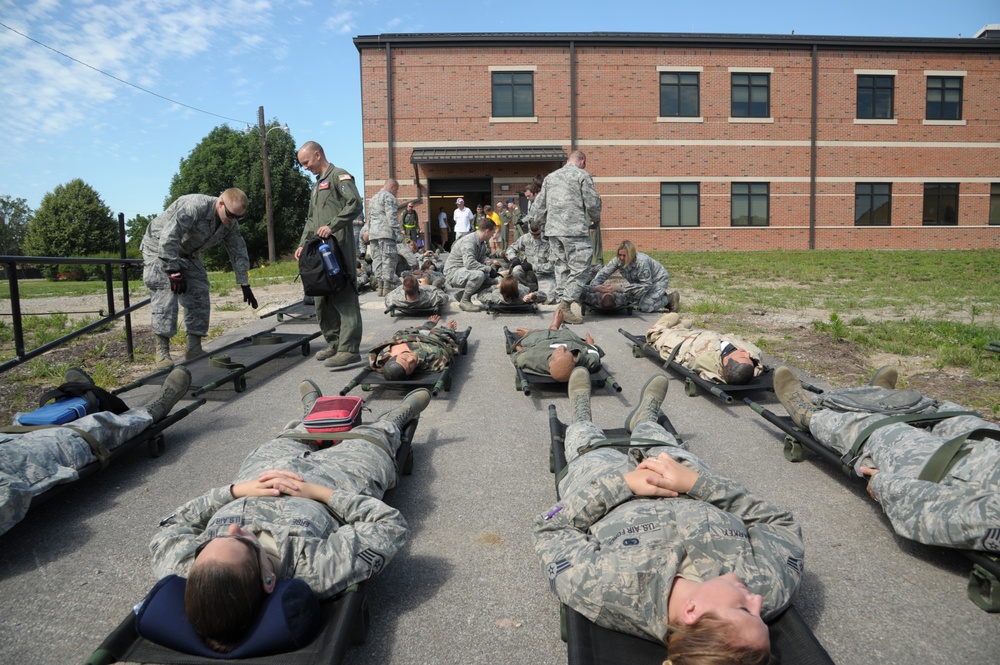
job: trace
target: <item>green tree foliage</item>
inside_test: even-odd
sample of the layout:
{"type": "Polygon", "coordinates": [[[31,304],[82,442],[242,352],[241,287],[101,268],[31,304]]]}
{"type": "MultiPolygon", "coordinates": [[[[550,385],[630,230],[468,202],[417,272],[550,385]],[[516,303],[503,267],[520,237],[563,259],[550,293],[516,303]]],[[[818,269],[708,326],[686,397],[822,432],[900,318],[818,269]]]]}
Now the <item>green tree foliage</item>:
{"type": "Polygon", "coordinates": [[[138,251],[147,228],[152,221],[157,216],[156,214],[146,215],[137,215],[126,221],[126,231],[127,241],[126,246],[128,250],[138,251]]]}
{"type": "Polygon", "coordinates": [[[118,246],[118,223],[112,212],[93,188],[80,179],[56,187],[54,191],[45,195],[29,226],[23,247],[27,256],[77,257],[97,255],[114,255],[118,246]]]}
{"type": "MultiPolygon", "coordinates": [[[[238,187],[248,195],[249,205],[240,226],[252,263],[267,259],[268,253],[264,182],[259,129],[255,127],[249,135],[226,126],[217,126],[203,139],[180,164],[179,170],[172,181],[165,207],[182,195],[198,193],[216,196],[229,187],[238,187]]],[[[297,244],[308,208],[310,182],[297,163],[294,139],[278,128],[266,134],[270,168],[276,251],[279,256],[292,250],[297,244]]],[[[230,262],[223,246],[219,245],[205,252],[203,258],[208,266],[216,269],[230,267],[230,262]]],[[[268,130],[279,126],[273,120],[268,130]]]]}
{"type": "Polygon", "coordinates": [[[14,198],[8,195],[0,195],[0,255],[8,255],[13,256],[22,255],[22,245],[32,218],[32,211],[24,198],[14,198]]]}

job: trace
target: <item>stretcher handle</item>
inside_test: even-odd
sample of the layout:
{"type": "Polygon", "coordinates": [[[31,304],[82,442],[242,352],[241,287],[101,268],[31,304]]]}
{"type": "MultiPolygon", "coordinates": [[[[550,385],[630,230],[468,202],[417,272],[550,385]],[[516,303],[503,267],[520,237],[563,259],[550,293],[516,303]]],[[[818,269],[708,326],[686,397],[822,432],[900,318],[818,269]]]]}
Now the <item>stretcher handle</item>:
{"type": "Polygon", "coordinates": [[[130,611],[123,621],[105,639],[86,661],[84,665],[108,665],[119,661],[129,647],[139,638],[135,626],[135,614],[130,611]]]}

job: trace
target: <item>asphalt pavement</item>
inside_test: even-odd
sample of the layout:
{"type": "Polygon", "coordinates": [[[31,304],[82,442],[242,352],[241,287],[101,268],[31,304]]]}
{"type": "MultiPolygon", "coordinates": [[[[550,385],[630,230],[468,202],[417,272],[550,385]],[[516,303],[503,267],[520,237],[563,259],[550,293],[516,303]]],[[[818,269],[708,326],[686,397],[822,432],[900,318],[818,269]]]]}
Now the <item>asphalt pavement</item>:
{"type": "MultiPolygon", "coordinates": [[[[560,638],[558,607],[531,547],[531,522],[555,502],[554,480],[549,470],[547,406],[554,403],[564,420],[569,418],[565,391],[536,390],[528,397],[515,390],[515,374],[504,351],[503,326],[547,327],[553,307],[528,315],[465,314],[453,303],[447,317],[472,328],[467,355],[459,358],[450,392],[440,392],[423,414],[414,440],[414,469],[387,498],[404,513],[411,527],[410,541],[388,568],[368,585],[373,624],[366,644],[348,649],[345,663],[360,665],[416,663],[566,664],[566,647],[560,638]]],[[[183,502],[215,486],[227,485],[246,454],[301,414],[297,385],[306,377],[315,380],[327,394],[336,394],[361,367],[332,372],[297,351],[246,374],[246,391],[237,393],[231,384],[207,394],[208,403],[166,432],[166,453],[153,460],[141,448],[38,508],[0,539],[0,663],[81,663],[154,584],[147,547],[159,520],[183,502]]],[[[729,406],[710,396],[687,397],[682,382],[672,378],[664,409],[689,447],[719,471],[794,512],[806,541],[805,580],[794,604],[838,664],[1000,663],[1000,616],[983,613],[965,595],[971,564],[958,552],[923,546],[897,537],[861,483],[809,458],[795,465],[784,460],[781,434],[738,400],[729,406]]],[[[597,424],[620,428],[646,379],[660,367],[646,358],[635,358],[619,327],[641,335],[657,316],[639,313],[615,318],[590,317],[574,331],[591,333],[606,352],[605,364],[624,391],[596,390],[592,402],[597,424]]],[[[363,295],[364,351],[412,320],[386,317],[378,297],[363,295]]],[[[370,402],[366,418],[391,407],[403,393],[353,390],[370,402]]],[[[268,317],[212,342],[208,350],[277,324],[268,317]]],[[[278,328],[296,332],[314,331],[315,322],[284,322],[278,328]]],[[[155,388],[147,387],[125,394],[132,405],[145,401],[155,388]]],[[[760,401],[781,413],[773,395],[763,394],[760,401]]]]}

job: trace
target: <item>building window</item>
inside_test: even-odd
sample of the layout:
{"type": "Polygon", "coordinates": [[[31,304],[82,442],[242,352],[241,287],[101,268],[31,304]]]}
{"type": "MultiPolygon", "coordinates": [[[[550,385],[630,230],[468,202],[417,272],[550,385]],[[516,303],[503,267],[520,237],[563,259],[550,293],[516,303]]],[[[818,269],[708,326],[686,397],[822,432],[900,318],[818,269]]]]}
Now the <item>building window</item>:
{"type": "Polygon", "coordinates": [[[927,82],[926,120],[962,120],[962,77],[938,76],[928,76],[927,82]]]}
{"type": "Polygon", "coordinates": [[[660,117],[698,117],[700,113],[699,90],[699,74],[695,72],[660,72],[660,117]]]}
{"type": "Polygon", "coordinates": [[[857,119],[892,119],[894,115],[894,77],[878,75],[858,75],[857,80],[857,119]]]}
{"type": "Polygon", "coordinates": [[[732,211],[731,226],[769,226],[769,183],[733,183],[731,199],[732,211]]]}
{"type": "Polygon", "coordinates": [[[957,225],[957,215],[959,192],[959,185],[955,183],[925,183],[924,188],[923,211],[923,225],[928,226],[942,225],[953,226],[957,225]]]}
{"type": "Polygon", "coordinates": [[[770,117],[769,102],[770,74],[762,73],[741,73],[733,72],[731,82],[731,113],[732,117],[743,117],[766,118],[770,117]]]}
{"type": "Polygon", "coordinates": [[[699,191],[700,185],[696,183],[661,183],[661,227],[699,227],[699,191]]]}
{"type": "Polygon", "coordinates": [[[989,214],[989,225],[1000,225],[1000,184],[995,183],[991,184],[989,214]]]}
{"type": "Polygon", "coordinates": [[[492,72],[492,117],[534,117],[533,102],[533,72],[492,72]]]}
{"type": "Polygon", "coordinates": [[[855,198],[855,226],[891,226],[891,184],[857,183],[855,198]]]}

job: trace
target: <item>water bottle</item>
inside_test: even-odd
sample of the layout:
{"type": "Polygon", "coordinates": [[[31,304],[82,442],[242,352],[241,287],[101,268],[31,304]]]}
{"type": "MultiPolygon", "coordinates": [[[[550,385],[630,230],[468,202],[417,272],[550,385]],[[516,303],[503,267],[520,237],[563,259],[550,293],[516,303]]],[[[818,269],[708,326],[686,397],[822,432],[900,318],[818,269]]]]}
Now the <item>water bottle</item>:
{"type": "Polygon", "coordinates": [[[318,249],[321,255],[321,258],[326,270],[327,274],[333,276],[337,275],[340,271],[340,267],[336,258],[329,244],[323,242],[318,249]]]}

